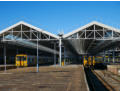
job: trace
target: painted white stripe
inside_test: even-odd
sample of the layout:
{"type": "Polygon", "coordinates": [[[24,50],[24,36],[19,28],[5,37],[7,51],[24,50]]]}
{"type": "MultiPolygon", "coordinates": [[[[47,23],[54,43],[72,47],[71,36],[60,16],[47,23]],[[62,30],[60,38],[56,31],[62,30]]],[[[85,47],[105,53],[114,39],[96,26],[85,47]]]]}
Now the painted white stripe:
{"type": "MultiPolygon", "coordinates": [[[[83,76],[84,74],[84,77],[87,89],[87,91],[90,91],[88,84],[86,77],[85,70],[83,76]]],[[[83,71],[84,69],[83,64],[82,66],[83,71]]]]}

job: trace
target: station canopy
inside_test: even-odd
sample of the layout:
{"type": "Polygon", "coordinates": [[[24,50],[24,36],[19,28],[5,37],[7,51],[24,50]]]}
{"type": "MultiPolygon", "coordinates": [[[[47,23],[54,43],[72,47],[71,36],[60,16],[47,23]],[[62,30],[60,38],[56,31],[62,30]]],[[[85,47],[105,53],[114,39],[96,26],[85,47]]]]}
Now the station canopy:
{"type": "MultiPolygon", "coordinates": [[[[63,45],[65,48],[65,50],[69,51],[71,54],[76,55],[95,55],[103,51],[108,50],[112,48],[117,47],[120,45],[120,30],[109,26],[95,21],[94,21],[90,23],[77,29],[72,32],[69,33],[62,36],[62,41],[63,45]]],[[[41,50],[46,52],[59,54],[60,53],[56,50],[54,50],[53,46],[54,44],[59,43],[59,36],[55,35],[51,33],[36,27],[32,25],[22,21],[19,22],[1,31],[0,34],[1,43],[5,43],[13,45],[18,45],[35,49],[37,46],[37,41],[39,45],[39,50],[41,50]]]]}
{"type": "Polygon", "coordinates": [[[120,30],[106,25],[95,21],[94,21],[90,23],[77,29],[78,30],[74,30],[74,31],[64,35],[63,37],[63,41],[65,45],[68,50],[72,51],[73,54],[80,55],[95,55],[103,51],[105,51],[115,47],[118,47],[120,44],[120,30]]]}
{"type": "Polygon", "coordinates": [[[58,54],[58,52],[51,47],[58,39],[58,36],[57,36],[53,34],[43,30],[32,25],[22,21],[19,22],[1,31],[0,34],[1,43],[4,43],[2,42],[13,45],[17,45],[31,48],[36,49],[37,47],[37,41],[39,46],[39,48],[38,46],[39,50],[40,50],[51,53],[55,53],[58,54]]]}

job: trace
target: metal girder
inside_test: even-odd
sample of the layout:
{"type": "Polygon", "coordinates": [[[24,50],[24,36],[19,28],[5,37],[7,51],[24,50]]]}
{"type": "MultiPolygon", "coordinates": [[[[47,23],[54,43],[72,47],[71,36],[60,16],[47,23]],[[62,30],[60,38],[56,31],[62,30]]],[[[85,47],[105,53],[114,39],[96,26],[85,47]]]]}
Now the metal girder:
{"type": "Polygon", "coordinates": [[[105,28],[101,26],[99,27],[101,28],[97,27],[99,26],[94,24],[90,26],[81,30],[74,34],[66,37],[65,39],[69,41],[70,41],[73,46],[79,45],[79,44],[83,46],[79,46],[79,48],[77,47],[73,47],[76,48],[76,51],[80,50],[84,50],[84,51],[80,53],[85,54],[92,53],[90,54],[97,53],[98,50],[102,50],[103,49],[107,46],[108,46],[115,41],[119,39],[120,39],[120,32],[115,31],[111,29],[105,28]],[[73,43],[72,40],[76,41],[78,41],[76,43],[78,44],[73,43]],[[76,40],[81,40],[79,41],[76,40]],[[94,27],[91,27],[92,26],[94,27]],[[80,44],[81,43],[83,44],[80,44]]]}
{"type": "Polygon", "coordinates": [[[52,37],[52,36],[46,34],[32,29],[28,30],[23,30],[22,23],[21,25],[21,29],[20,30],[16,30],[12,29],[6,32],[1,35],[3,41],[15,41],[16,39],[16,37],[17,37],[21,39],[22,40],[57,40],[57,39],[52,37]],[[5,38],[6,36],[10,36],[12,38],[10,40],[5,38]],[[14,36],[15,36],[16,36],[15,38],[14,36]]]}
{"type": "Polygon", "coordinates": [[[101,29],[96,28],[98,27],[98,26],[94,24],[92,28],[93,29],[86,28],[82,30],[77,33],[76,33],[65,38],[70,39],[89,39],[102,40],[112,40],[116,38],[119,38],[120,36],[120,32],[116,32],[112,30],[102,27],[101,28],[101,29]],[[75,37],[72,36],[74,35],[75,37]],[[78,36],[75,36],[76,35],[78,36]]]}
{"type": "MultiPolygon", "coordinates": [[[[57,39],[57,38],[53,36],[48,34],[49,33],[45,33],[41,31],[41,32],[37,30],[36,29],[36,28],[30,26],[26,26],[26,25],[19,23],[21,24],[16,25],[18,26],[13,27],[6,31],[0,34],[1,41],[6,42],[13,43],[15,45],[21,45],[27,47],[33,48],[37,48],[36,45],[37,45],[36,41],[38,41],[40,44],[40,41],[48,41],[50,44],[52,41],[56,41],[60,39],[57,39]]],[[[50,53],[54,53],[54,49],[49,48],[43,45],[39,44],[39,49],[50,53]]],[[[55,49],[56,54],[58,54],[58,53],[55,49]]]]}
{"type": "MultiPolygon", "coordinates": [[[[77,52],[75,53],[81,54],[79,53],[86,54],[89,52],[97,52],[98,48],[102,50],[103,49],[107,46],[109,45],[115,41],[120,39],[120,32],[116,30],[115,29],[104,25],[99,23],[94,22],[92,23],[87,25],[87,26],[80,28],[80,31],[74,32],[66,37],[62,37],[64,38],[60,41],[68,41],[72,49],[70,50],[75,51],[77,52]],[[108,43],[106,45],[106,42],[110,42],[108,43]],[[100,43],[96,42],[99,41],[100,43]]],[[[49,42],[61,40],[58,37],[52,36],[52,34],[47,33],[44,31],[39,30],[39,29],[32,26],[28,26],[28,24],[22,23],[21,23],[16,26],[8,29],[8,31],[6,31],[0,34],[1,40],[4,41],[16,42],[21,43],[21,41],[28,41],[36,44],[35,41],[49,41],[49,42]]],[[[41,46],[40,43],[39,45],[41,46]]],[[[25,45],[24,43],[23,45],[25,45]]],[[[68,48],[70,48],[69,46],[68,48]]]]}

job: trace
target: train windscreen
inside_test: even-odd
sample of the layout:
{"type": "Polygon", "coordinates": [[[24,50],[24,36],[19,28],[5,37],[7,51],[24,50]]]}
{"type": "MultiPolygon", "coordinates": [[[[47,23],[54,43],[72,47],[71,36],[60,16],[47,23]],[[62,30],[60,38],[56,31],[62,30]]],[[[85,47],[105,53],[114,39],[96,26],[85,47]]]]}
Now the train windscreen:
{"type": "Polygon", "coordinates": [[[20,61],[26,61],[26,57],[24,56],[17,56],[17,60],[20,61]]]}

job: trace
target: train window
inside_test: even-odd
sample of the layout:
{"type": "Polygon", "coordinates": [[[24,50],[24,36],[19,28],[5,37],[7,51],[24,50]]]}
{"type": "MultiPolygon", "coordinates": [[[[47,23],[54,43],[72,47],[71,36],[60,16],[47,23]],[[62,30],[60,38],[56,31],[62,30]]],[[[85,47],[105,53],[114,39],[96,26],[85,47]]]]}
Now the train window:
{"type": "Polygon", "coordinates": [[[28,62],[30,60],[28,56],[28,62]]]}
{"type": "Polygon", "coordinates": [[[26,57],[24,56],[17,56],[17,60],[20,61],[26,61],[26,57]]]}
{"type": "Polygon", "coordinates": [[[28,60],[30,64],[31,62],[31,58],[29,56],[28,60]]]}
{"type": "Polygon", "coordinates": [[[24,61],[24,57],[22,55],[21,57],[21,61],[24,61]]]}
{"type": "Polygon", "coordinates": [[[30,63],[32,63],[32,57],[30,57],[30,63]]]}
{"type": "Polygon", "coordinates": [[[19,56],[17,56],[17,61],[21,61],[21,57],[19,56]]]}
{"type": "Polygon", "coordinates": [[[23,61],[26,61],[26,57],[24,55],[23,57],[23,61]]]}

